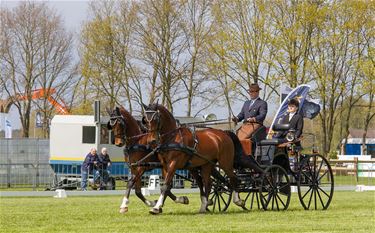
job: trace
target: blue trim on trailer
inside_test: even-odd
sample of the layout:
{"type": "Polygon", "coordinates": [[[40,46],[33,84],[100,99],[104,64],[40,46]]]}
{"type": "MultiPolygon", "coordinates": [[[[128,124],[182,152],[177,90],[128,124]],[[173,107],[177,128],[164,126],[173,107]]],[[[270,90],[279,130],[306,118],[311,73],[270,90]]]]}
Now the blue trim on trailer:
{"type": "MultiPolygon", "coordinates": [[[[67,174],[71,175],[73,174],[80,175],[81,173],[81,168],[82,162],[72,161],[58,161],[54,160],[56,161],[50,161],[50,165],[53,170],[56,174],[67,174]]],[[[129,170],[128,165],[124,162],[113,162],[109,170],[110,170],[111,175],[120,176],[125,176],[129,175],[129,170]]]]}
{"type": "MultiPolygon", "coordinates": [[[[81,168],[82,162],[73,161],[59,160],[51,160],[50,165],[53,170],[56,174],[78,175],[81,175],[81,168]]],[[[126,176],[130,175],[130,170],[127,163],[123,162],[112,162],[112,164],[110,168],[110,171],[111,175],[118,176],[126,176]]],[[[155,169],[148,171],[147,171],[142,175],[144,176],[157,175],[161,176],[162,172],[160,168],[155,168],[155,169]]],[[[189,174],[188,170],[177,170],[176,173],[180,175],[186,176],[189,174]]]]}

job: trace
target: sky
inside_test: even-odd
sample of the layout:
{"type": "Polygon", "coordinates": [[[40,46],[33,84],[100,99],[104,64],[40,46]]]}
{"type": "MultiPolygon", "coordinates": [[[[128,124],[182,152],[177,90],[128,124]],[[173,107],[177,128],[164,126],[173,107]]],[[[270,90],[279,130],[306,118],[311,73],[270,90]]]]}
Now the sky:
{"type": "MultiPolygon", "coordinates": [[[[66,28],[74,32],[76,39],[78,38],[79,32],[82,25],[84,21],[88,19],[88,13],[87,15],[88,5],[89,1],[56,1],[50,0],[52,1],[43,1],[51,8],[55,10],[61,16],[64,21],[66,28]]],[[[214,113],[218,117],[216,118],[222,119],[227,117],[227,110],[224,108],[215,107],[202,114],[214,113]]],[[[20,128],[19,116],[14,106],[11,109],[10,116],[7,117],[11,120],[14,128],[20,128]]],[[[6,8],[10,9],[17,6],[21,1],[8,1],[0,0],[0,6],[6,8]]],[[[232,110],[236,115],[240,112],[242,105],[242,101],[236,101],[236,103],[233,103],[232,110]]],[[[176,106],[175,113],[179,116],[183,116],[186,112],[185,108],[180,106],[176,106]]],[[[268,118],[272,112],[269,110],[268,118]]]]}

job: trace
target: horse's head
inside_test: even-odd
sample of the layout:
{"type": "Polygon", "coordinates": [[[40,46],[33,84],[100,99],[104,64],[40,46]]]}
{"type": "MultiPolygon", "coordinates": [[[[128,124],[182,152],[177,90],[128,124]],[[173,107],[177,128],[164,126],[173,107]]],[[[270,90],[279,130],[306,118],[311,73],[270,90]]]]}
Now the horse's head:
{"type": "Polygon", "coordinates": [[[161,135],[173,130],[176,129],[176,121],[171,113],[163,106],[156,103],[157,104],[150,104],[149,106],[143,105],[145,110],[144,113],[143,122],[147,127],[149,131],[148,142],[150,144],[159,144],[160,142],[160,137],[161,135]]]}
{"type": "Polygon", "coordinates": [[[124,146],[126,139],[126,125],[125,120],[121,113],[119,108],[117,107],[111,111],[107,110],[110,116],[110,119],[108,123],[107,122],[107,127],[108,129],[113,131],[114,135],[115,143],[115,145],[120,147],[124,146]]]}

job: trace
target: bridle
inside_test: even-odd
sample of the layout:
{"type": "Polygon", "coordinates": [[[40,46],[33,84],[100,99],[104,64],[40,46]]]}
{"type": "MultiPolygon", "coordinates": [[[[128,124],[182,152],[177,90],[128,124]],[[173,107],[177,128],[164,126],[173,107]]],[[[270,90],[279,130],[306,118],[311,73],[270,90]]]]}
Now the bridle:
{"type": "Polygon", "coordinates": [[[149,133],[156,132],[156,142],[159,143],[160,139],[161,121],[161,115],[159,111],[160,110],[146,110],[144,114],[144,120],[148,126],[150,126],[152,121],[156,121],[157,127],[156,129],[152,130],[149,129],[149,133]]]}
{"type": "Polygon", "coordinates": [[[115,139],[116,138],[121,138],[125,143],[127,139],[126,134],[126,126],[125,121],[123,116],[119,115],[114,115],[116,116],[111,116],[108,125],[113,129],[114,125],[115,127],[116,123],[119,123],[121,125],[123,130],[121,130],[119,134],[119,130],[116,131],[118,134],[114,134],[115,139]]]}

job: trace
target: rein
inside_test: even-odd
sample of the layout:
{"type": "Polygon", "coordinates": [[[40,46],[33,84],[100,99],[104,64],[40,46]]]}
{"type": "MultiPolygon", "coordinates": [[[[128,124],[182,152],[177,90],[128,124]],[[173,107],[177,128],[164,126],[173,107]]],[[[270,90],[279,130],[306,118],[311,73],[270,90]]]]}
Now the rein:
{"type": "MultiPolygon", "coordinates": [[[[216,167],[218,167],[218,165],[205,157],[196,151],[195,146],[196,148],[196,144],[192,147],[186,146],[182,144],[176,143],[170,143],[166,142],[166,143],[161,144],[156,148],[154,149],[163,150],[178,150],[183,152],[192,156],[197,156],[197,157],[210,163],[216,167]]],[[[176,135],[171,133],[173,133],[177,131],[182,132],[180,130],[185,127],[182,126],[161,135],[161,137],[168,135],[176,135]]],[[[195,139],[193,135],[193,137],[195,141],[195,139]]],[[[194,136],[194,133],[192,133],[193,134],[194,136]]]]}
{"type": "Polygon", "coordinates": [[[155,152],[157,152],[159,150],[160,146],[158,146],[155,148],[149,153],[141,159],[134,163],[131,163],[130,166],[140,166],[144,160],[145,160],[151,156],[155,154],[155,152]]]}
{"type": "Polygon", "coordinates": [[[133,138],[134,139],[137,141],[142,137],[148,134],[149,133],[143,133],[141,134],[129,137],[126,137],[125,133],[123,139],[125,140],[126,144],[130,144],[130,142],[133,138]]]}

